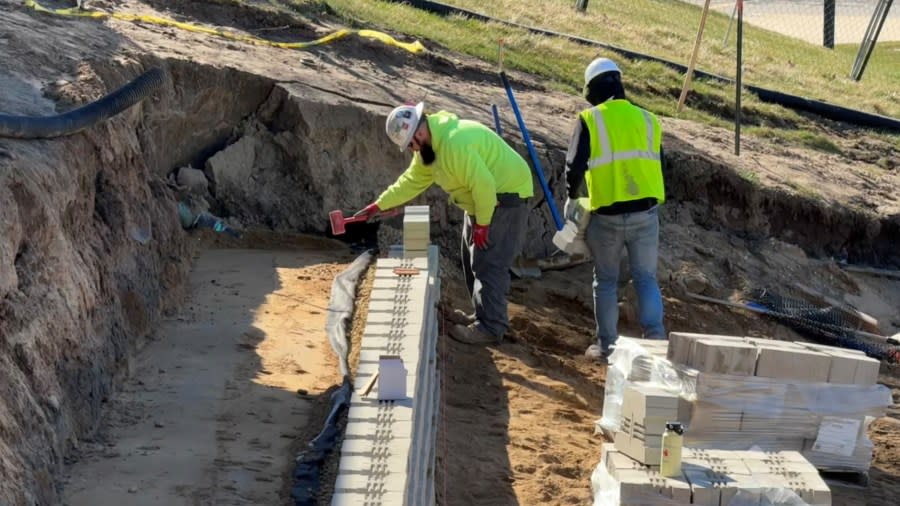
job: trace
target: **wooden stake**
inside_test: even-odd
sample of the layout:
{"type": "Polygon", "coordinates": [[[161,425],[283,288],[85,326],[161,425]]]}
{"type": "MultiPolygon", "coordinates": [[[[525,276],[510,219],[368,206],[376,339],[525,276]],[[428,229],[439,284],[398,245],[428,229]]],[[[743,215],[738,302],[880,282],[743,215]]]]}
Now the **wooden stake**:
{"type": "Polygon", "coordinates": [[[705,0],[705,2],[699,26],[688,69],[678,103],[676,111],[681,113],[688,92],[691,84],[693,74],[706,21],[710,4],[710,0],[705,0]]]}

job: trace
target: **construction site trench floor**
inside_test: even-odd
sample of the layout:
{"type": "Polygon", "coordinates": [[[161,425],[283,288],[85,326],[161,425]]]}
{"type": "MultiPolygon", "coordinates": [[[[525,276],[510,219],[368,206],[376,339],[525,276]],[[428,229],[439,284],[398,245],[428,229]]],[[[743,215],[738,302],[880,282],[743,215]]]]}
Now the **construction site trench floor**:
{"type": "Polygon", "coordinates": [[[63,499],[66,505],[284,504],[298,440],[307,432],[311,413],[318,407],[311,399],[339,382],[339,372],[323,330],[333,277],[346,266],[334,259],[342,256],[326,249],[268,250],[213,249],[200,252],[189,280],[191,293],[180,314],[162,324],[153,340],[136,355],[130,377],[111,401],[99,435],[80,449],[77,462],[67,468],[63,499]],[[297,395],[302,388],[309,396],[297,395]]]}

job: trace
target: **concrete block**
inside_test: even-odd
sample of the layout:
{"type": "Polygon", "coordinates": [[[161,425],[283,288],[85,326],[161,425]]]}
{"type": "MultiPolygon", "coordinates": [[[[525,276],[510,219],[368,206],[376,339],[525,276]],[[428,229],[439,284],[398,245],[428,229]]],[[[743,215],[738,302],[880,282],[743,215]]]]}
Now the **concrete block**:
{"type": "Polygon", "coordinates": [[[757,353],[757,346],[740,342],[718,342],[708,339],[699,339],[694,342],[689,365],[702,372],[720,374],[740,376],[753,376],[756,367],[757,353]]]}
{"type": "Polygon", "coordinates": [[[650,383],[636,382],[625,386],[623,396],[623,410],[630,411],[633,415],[633,419],[638,420],[648,417],[663,417],[678,418],[678,396],[654,386],[650,383]]]}
{"type": "Polygon", "coordinates": [[[659,446],[653,447],[644,445],[643,442],[635,439],[631,439],[627,448],[626,451],[621,451],[630,457],[645,465],[652,466],[659,466],[661,457],[661,450],[659,446]]]}
{"type": "Polygon", "coordinates": [[[371,456],[374,445],[374,441],[370,439],[344,439],[341,444],[340,451],[342,455],[346,455],[371,456]]]}
{"type": "Polygon", "coordinates": [[[751,451],[749,450],[736,452],[739,458],[746,460],[755,460],[775,462],[785,462],[808,463],[807,459],[801,454],[799,450],[786,449],[775,451],[751,451]]]}
{"type": "Polygon", "coordinates": [[[693,341],[704,338],[709,336],[702,334],[698,334],[675,332],[670,332],[668,341],[667,358],[674,363],[689,365],[691,354],[691,348],[693,341]]]}
{"type": "Polygon", "coordinates": [[[720,506],[721,490],[715,486],[716,482],[705,472],[701,471],[684,471],[685,476],[690,485],[692,493],[692,504],[704,506],[720,506]]]}
{"type": "Polygon", "coordinates": [[[787,473],[787,469],[784,463],[758,460],[753,459],[750,459],[742,461],[753,475],[772,474],[783,474],[787,473]]]}
{"type": "Polygon", "coordinates": [[[700,401],[693,402],[693,412],[690,419],[690,426],[693,431],[712,434],[731,434],[741,431],[742,412],[727,410],[716,404],[700,401]]]}
{"type": "Polygon", "coordinates": [[[657,435],[645,435],[636,431],[632,433],[632,446],[639,444],[645,447],[658,449],[662,447],[661,436],[657,435]]]}
{"type": "Polygon", "coordinates": [[[614,436],[614,442],[616,451],[623,454],[627,455],[631,453],[630,447],[631,443],[631,437],[630,433],[622,431],[617,431],[614,436]]]}
{"type": "Polygon", "coordinates": [[[831,357],[831,363],[829,371],[828,382],[835,384],[854,384],[855,380],[855,375],[857,367],[857,355],[839,352],[830,352],[824,352],[831,357]]]}
{"type": "Polygon", "coordinates": [[[858,350],[824,345],[813,343],[808,343],[800,341],[793,341],[793,343],[805,348],[815,351],[827,353],[847,353],[855,355],[861,355],[865,356],[864,352],[858,350]]]}
{"type": "Polygon", "coordinates": [[[782,341],[774,339],[755,337],[751,338],[747,337],[747,342],[758,347],[768,346],[781,349],[790,350],[808,351],[808,348],[789,341],[782,341]]]}
{"type": "Polygon", "coordinates": [[[689,365],[693,350],[694,342],[701,339],[719,343],[744,343],[746,339],[741,336],[731,336],[708,334],[703,334],[676,332],[670,332],[668,341],[667,358],[675,363],[689,365]]]}
{"type": "MultiPolygon", "coordinates": [[[[413,267],[425,270],[429,268],[428,259],[422,259],[411,262],[407,260],[399,258],[381,258],[377,260],[376,268],[388,268],[392,272],[393,268],[404,267],[413,267]]],[[[395,274],[394,278],[398,278],[395,274]]]]}
{"type": "Polygon", "coordinates": [[[858,359],[856,370],[854,376],[854,384],[866,386],[876,384],[878,381],[878,377],[880,366],[880,361],[866,356],[863,356],[858,359]]]}
{"type": "Polygon", "coordinates": [[[677,409],[678,416],[677,420],[685,424],[690,421],[693,414],[694,403],[684,398],[680,397],[678,399],[678,411],[677,409]]]}
{"type": "Polygon", "coordinates": [[[704,471],[708,474],[718,474],[730,476],[733,475],[741,475],[746,476],[752,474],[741,458],[717,459],[708,459],[686,458],[682,457],[682,469],[686,471],[704,471]]]}
{"type": "Polygon", "coordinates": [[[609,455],[607,462],[607,470],[611,472],[614,470],[621,470],[644,469],[644,465],[621,452],[615,451],[609,455]]]}
{"type": "Polygon", "coordinates": [[[638,431],[644,434],[653,435],[660,435],[664,432],[666,423],[676,421],[669,417],[648,416],[641,419],[634,419],[634,431],[638,431]]]}
{"type": "Polygon", "coordinates": [[[827,382],[831,359],[828,355],[810,350],[796,350],[770,346],[759,347],[759,356],[757,362],[756,376],[769,378],[790,379],[807,382],[827,382]]]}
{"type": "Polygon", "coordinates": [[[661,490],[663,496],[674,500],[680,504],[690,504],[692,496],[691,487],[686,479],[668,478],[663,478],[664,481],[661,490]]]}

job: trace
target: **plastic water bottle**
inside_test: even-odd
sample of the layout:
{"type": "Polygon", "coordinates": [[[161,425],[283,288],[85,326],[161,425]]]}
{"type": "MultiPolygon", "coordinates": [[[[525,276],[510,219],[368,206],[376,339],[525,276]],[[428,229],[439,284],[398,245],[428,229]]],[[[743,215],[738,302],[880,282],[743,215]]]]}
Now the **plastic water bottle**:
{"type": "Polygon", "coordinates": [[[683,425],[679,422],[667,422],[665,431],[662,436],[662,447],[660,467],[660,475],[671,478],[681,476],[681,462],[683,435],[683,425]]]}

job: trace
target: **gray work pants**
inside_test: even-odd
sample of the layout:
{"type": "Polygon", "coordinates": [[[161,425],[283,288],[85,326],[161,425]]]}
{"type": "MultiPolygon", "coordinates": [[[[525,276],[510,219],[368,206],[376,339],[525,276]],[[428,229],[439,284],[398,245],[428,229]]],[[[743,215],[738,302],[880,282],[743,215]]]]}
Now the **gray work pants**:
{"type": "Polygon", "coordinates": [[[500,206],[496,208],[489,230],[489,246],[484,249],[476,249],[472,241],[473,218],[466,213],[463,223],[461,256],[466,283],[475,308],[476,324],[481,331],[496,337],[503,337],[509,326],[507,307],[507,296],[511,285],[510,268],[524,243],[529,207],[517,195],[503,200],[499,194],[500,206]]]}

